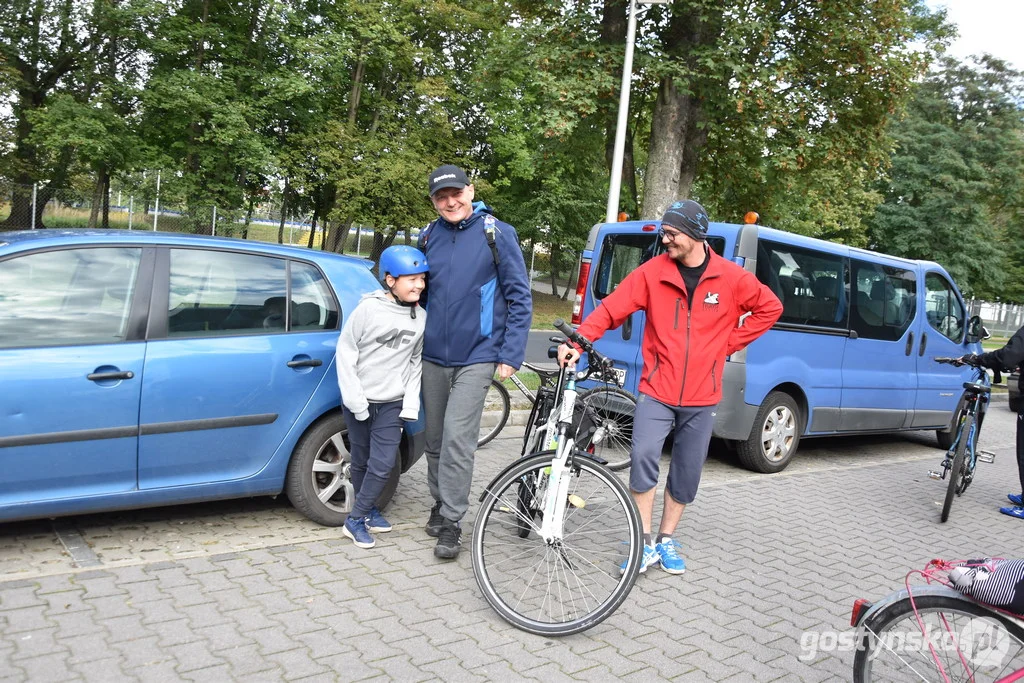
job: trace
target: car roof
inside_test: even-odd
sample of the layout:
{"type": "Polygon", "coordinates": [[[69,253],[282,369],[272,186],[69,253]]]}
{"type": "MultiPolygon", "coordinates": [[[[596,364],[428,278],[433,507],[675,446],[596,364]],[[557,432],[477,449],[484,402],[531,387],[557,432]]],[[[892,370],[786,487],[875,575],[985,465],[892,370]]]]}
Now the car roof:
{"type": "Polygon", "coordinates": [[[372,262],[366,259],[294,246],[225,237],[142,230],[68,229],[40,229],[8,232],[0,232],[0,247],[7,245],[19,247],[16,251],[56,246],[79,245],[127,244],[146,246],[152,245],[173,246],[197,246],[248,251],[311,260],[330,260],[335,259],[353,262],[370,269],[372,262]]]}

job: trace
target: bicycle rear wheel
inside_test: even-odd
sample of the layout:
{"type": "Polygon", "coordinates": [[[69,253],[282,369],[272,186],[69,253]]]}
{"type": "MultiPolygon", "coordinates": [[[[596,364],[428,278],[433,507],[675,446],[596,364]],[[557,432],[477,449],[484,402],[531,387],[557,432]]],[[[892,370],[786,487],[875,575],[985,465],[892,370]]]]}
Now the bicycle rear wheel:
{"type": "Polygon", "coordinates": [[[577,447],[605,461],[610,469],[618,471],[629,467],[636,400],[635,396],[629,392],[617,387],[596,387],[580,393],[576,401],[576,410],[580,418],[577,422],[577,447]]]}
{"type": "Polygon", "coordinates": [[[854,661],[853,676],[855,683],[869,683],[876,681],[943,680],[940,664],[950,682],[969,681],[996,681],[1024,667],[1024,630],[1009,619],[967,600],[949,596],[924,595],[915,597],[913,605],[908,597],[893,603],[868,619],[859,635],[854,661]]]}
{"type": "Polygon", "coordinates": [[[972,417],[966,417],[959,431],[959,438],[952,463],[947,473],[948,477],[947,488],[941,514],[941,522],[946,522],[949,516],[954,495],[962,492],[958,488],[965,459],[966,450],[970,432],[972,417]]]}
{"type": "Polygon", "coordinates": [[[472,542],[472,563],[476,581],[488,603],[508,622],[520,629],[539,635],[560,636],[581,632],[603,621],[625,600],[638,575],[643,546],[642,529],[637,509],[625,485],[603,465],[579,454],[569,470],[570,482],[561,540],[547,544],[537,533],[543,520],[542,510],[547,493],[548,473],[555,452],[547,451],[521,459],[485,492],[475,525],[472,542]],[[528,530],[525,539],[520,532],[524,527],[528,530]]]}
{"type": "Polygon", "coordinates": [[[510,414],[510,398],[507,389],[497,379],[492,379],[489,386],[481,418],[477,447],[479,448],[487,444],[498,435],[506,424],[510,414]]]}

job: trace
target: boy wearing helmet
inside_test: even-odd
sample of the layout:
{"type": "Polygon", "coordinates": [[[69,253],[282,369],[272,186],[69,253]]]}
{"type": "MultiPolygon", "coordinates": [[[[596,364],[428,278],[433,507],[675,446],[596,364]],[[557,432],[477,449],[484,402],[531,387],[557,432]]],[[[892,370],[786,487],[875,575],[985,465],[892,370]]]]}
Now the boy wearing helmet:
{"type": "Polygon", "coordinates": [[[423,253],[411,246],[391,246],[382,253],[379,264],[379,276],[387,291],[378,290],[365,295],[346,321],[339,337],[336,360],[343,412],[350,442],[351,476],[355,500],[342,532],[359,548],[371,548],[376,544],[372,534],[390,531],[392,526],[381,514],[375,504],[393,469],[402,431],[402,421],[417,420],[420,406],[421,362],[426,313],[417,304],[426,283],[427,261],[423,253]]]}

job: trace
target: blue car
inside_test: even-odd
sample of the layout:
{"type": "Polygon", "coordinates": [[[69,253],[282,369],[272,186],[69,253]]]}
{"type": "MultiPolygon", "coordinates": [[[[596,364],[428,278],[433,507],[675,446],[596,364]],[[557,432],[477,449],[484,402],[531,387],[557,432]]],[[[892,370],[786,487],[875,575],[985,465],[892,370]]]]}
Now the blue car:
{"type": "MultiPolygon", "coordinates": [[[[240,240],[152,232],[36,230],[0,234],[0,521],[6,521],[285,493],[300,513],[323,525],[341,525],[354,501],[335,364],[335,349],[341,323],[365,292],[380,288],[365,260],[328,253],[240,240]]],[[[382,508],[392,498],[400,473],[409,469],[423,453],[422,420],[407,425],[391,480],[378,503],[382,508]]]]}

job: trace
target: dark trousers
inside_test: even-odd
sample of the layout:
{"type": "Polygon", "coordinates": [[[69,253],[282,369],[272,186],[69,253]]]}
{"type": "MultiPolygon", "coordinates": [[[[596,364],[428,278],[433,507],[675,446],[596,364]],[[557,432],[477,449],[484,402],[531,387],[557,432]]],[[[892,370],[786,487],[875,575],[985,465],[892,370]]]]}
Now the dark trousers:
{"type": "Polygon", "coordinates": [[[356,497],[350,516],[357,519],[368,515],[385,486],[396,461],[397,453],[402,433],[402,422],[400,418],[402,404],[402,400],[385,403],[369,403],[369,418],[359,422],[348,409],[342,406],[349,437],[351,460],[351,478],[356,497]]]}
{"type": "Polygon", "coordinates": [[[1022,495],[1024,495],[1024,412],[1017,413],[1016,436],[1016,455],[1022,495]]]}

